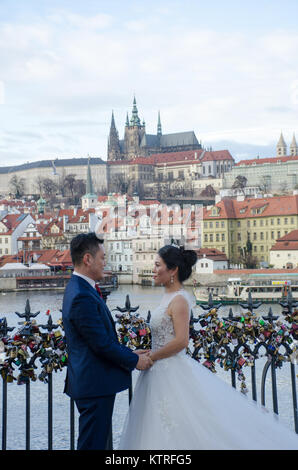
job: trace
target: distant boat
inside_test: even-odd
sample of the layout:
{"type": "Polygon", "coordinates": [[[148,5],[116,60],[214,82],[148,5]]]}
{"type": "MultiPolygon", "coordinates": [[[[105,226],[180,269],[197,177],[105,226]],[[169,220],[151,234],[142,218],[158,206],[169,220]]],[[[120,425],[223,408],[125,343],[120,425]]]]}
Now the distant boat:
{"type": "MultiPolygon", "coordinates": [[[[250,292],[253,301],[260,301],[263,303],[279,303],[283,297],[286,297],[289,291],[291,291],[293,300],[298,300],[298,278],[293,280],[283,280],[279,279],[277,280],[264,277],[260,279],[252,279],[247,282],[244,281],[240,278],[232,278],[228,279],[226,288],[224,293],[212,293],[212,299],[215,305],[220,302],[223,305],[229,305],[242,303],[246,301],[250,292]]],[[[204,304],[208,304],[210,292],[201,288],[195,288],[194,293],[197,305],[204,304]]]]}

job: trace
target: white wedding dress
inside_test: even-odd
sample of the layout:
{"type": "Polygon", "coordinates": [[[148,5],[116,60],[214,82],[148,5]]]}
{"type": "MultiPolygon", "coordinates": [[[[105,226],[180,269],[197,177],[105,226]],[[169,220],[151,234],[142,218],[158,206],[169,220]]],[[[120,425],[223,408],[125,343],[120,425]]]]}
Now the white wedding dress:
{"type": "MultiPolygon", "coordinates": [[[[276,416],[242,394],[193,359],[183,350],[174,356],[156,361],[150,369],[140,372],[134,391],[128,414],[125,421],[119,449],[166,450],[247,450],[260,449],[265,450],[298,449],[298,435],[293,431],[279,422],[276,416]]],[[[183,295],[188,301],[191,308],[189,294],[181,290],[163,296],[160,306],[152,312],[150,325],[152,336],[152,350],[160,348],[174,338],[174,330],[171,318],[166,312],[169,304],[175,295],[183,295]]]]}

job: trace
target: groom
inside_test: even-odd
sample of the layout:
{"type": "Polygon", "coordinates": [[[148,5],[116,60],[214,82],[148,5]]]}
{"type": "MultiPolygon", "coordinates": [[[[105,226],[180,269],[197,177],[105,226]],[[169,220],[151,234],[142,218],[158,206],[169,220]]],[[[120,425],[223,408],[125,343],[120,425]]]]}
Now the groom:
{"type": "Polygon", "coordinates": [[[131,371],[135,368],[142,370],[149,368],[152,364],[149,356],[142,351],[132,351],[119,343],[113,319],[109,310],[96,289],[96,281],[102,280],[105,262],[103,242],[93,233],[80,234],[73,238],[70,246],[71,256],[74,267],[74,272],[66,288],[63,301],[62,316],[66,338],[68,357],[67,375],[64,392],[74,399],[80,415],[79,424],[78,450],[89,450],[106,449],[111,425],[115,394],[131,386],[131,371]]]}

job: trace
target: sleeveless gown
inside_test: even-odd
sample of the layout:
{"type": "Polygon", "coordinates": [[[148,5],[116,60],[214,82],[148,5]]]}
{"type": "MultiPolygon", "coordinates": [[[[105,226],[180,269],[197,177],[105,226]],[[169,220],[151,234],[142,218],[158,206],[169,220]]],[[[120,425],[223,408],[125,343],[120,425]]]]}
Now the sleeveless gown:
{"type": "MultiPolygon", "coordinates": [[[[135,387],[133,396],[120,440],[119,449],[128,450],[257,450],[298,449],[298,435],[280,422],[275,414],[267,411],[255,402],[246,397],[193,359],[184,350],[173,356],[156,361],[150,369],[140,372],[135,387]]],[[[174,330],[171,318],[166,312],[169,304],[176,295],[183,295],[189,303],[189,313],[191,305],[189,295],[184,289],[176,292],[164,295],[158,308],[152,312],[150,325],[152,337],[152,350],[158,349],[174,338],[174,330]]]]}

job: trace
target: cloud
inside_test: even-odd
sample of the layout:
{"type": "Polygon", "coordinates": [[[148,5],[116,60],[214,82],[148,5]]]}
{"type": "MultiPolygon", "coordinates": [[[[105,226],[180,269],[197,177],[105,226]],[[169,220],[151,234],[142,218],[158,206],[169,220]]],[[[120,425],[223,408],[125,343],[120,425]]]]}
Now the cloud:
{"type": "MultiPolygon", "coordinates": [[[[278,138],[281,128],[292,133],[297,125],[298,67],[295,58],[298,42],[298,33],[281,30],[251,34],[233,30],[219,31],[212,29],[211,22],[184,28],[165,5],[162,16],[156,15],[153,7],[146,17],[140,13],[131,17],[99,12],[93,15],[75,13],[65,9],[53,9],[43,17],[36,18],[33,24],[7,21],[0,23],[0,57],[2,65],[0,79],[5,85],[5,100],[0,110],[5,116],[5,128],[12,131],[16,125],[26,130],[29,126],[42,128],[43,149],[51,148],[54,128],[57,133],[57,149],[69,154],[76,148],[76,153],[84,152],[90,146],[89,151],[105,157],[111,112],[113,108],[119,133],[122,138],[127,109],[130,113],[134,92],[137,99],[140,118],[145,119],[148,133],[156,132],[157,112],[161,111],[163,132],[167,133],[193,129],[206,146],[216,141],[247,143],[248,150],[252,141],[258,147],[265,148],[278,138]],[[61,137],[60,127],[64,129],[65,139],[61,137]],[[75,133],[77,142],[71,141],[75,133]]],[[[19,144],[28,159],[38,154],[39,148],[31,146],[20,136],[19,144]]],[[[11,145],[11,153],[17,148],[11,145]]]]}

